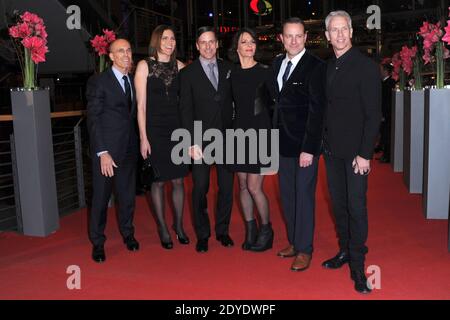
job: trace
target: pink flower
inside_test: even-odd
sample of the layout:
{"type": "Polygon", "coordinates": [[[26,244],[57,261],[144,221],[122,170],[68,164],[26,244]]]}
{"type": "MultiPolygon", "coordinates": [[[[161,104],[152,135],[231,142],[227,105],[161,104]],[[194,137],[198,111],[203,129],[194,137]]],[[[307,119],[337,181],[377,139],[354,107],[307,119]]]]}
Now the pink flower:
{"type": "Polygon", "coordinates": [[[48,53],[48,47],[44,45],[45,46],[38,47],[31,50],[31,57],[34,63],[38,64],[36,63],[44,62],[46,61],[45,56],[46,53],[48,53]]]}
{"type": "Polygon", "coordinates": [[[431,56],[430,51],[425,51],[424,55],[423,56],[424,63],[427,64],[431,62],[431,56]]]}
{"type": "Polygon", "coordinates": [[[403,46],[400,53],[401,60],[403,69],[408,75],[411,74],[413,65],[412,60],[412,56],[413,50],[410,50],[407,46],[403,46]]]}
{"type": "Polygon", "coordinates": [[[450,45],[450,20],[447,21],[447,26],[444,28],[446,33],[445,34],[443,38],[441,39],[445,42],[449,45],[450,45]]]}
{"type": "Polygon", "coordinates": [[[108,52],[108,43],[105,36],[102,36],[96,35],[92,41],[91,39],[91,44],[92,46],[98,54],[99,56],[104,55],[106,55],[108,52]]]}
{"type": "Polygon", "coordinates": [[[444,47],[443,50],[443,58],[446,59],[450,58],[450,50],[448,50],[448,49],[444,47]]]}
{"type": "Polygon", "coordinates": [[[22,44],[23,44],[25,48],[30,49],[34,49],[42,47],[46,45],[46,41],[39,37],[33,36],[35,37],[29,37],[22,40],[22,44]]]}
{"type": "Polygon", "coordinates": [[[110,43],[116,40],[116,36],[114,32],[115,31],[106,30],[108,29],[103,29],[103,32],[106,38],[106,40],[109,44],[110,43]]]}
{"type": "Polygon", "coordinates": [[[25,22],[35,24],[43,24],[43,20],[35,14],[33,14],[29,12],[25,12],[25,13],[21,15],[22,20],[25,22]]]}
{"type": "Polygon", "coordinates": [[[35,35],[38,36],[39,36],[44,39],[47,39],[48,34],[47,36],[46,27],[42,24],[37,24],[35,27],[35,35]]]}

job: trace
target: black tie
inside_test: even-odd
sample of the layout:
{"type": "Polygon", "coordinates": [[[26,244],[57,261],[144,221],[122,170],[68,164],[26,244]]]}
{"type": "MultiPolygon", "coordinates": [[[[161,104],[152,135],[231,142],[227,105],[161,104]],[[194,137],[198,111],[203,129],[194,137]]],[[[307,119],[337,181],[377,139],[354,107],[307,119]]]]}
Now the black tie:
{"type": "Polygon", "coordinates": [[[282,78],[283,84],[283,88],[285,84],[289,77],[291,66],[292,68],[292,62],[290,61],[288,61],[287,66],[285,70],[284,74],[282,78]]]}
{"type": "Polygon", "coordinates": [[[131,88],[130,84],[128,80],[128,78],[125,74],[122,79],[124,80],[125,92],[126,98],[128,105],[128,111],[131,112],[132,106],[132,99],[131,88]]]}

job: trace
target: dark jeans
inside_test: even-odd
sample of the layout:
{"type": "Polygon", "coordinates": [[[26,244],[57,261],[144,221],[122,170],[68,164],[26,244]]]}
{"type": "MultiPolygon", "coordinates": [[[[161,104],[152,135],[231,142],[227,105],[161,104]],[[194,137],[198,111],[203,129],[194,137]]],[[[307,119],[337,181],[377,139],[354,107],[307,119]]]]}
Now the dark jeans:
{"type": "Polygon", "coordinates": [[[331,198],[339,240],[339,246],[341,250],[350,254],[350,267],[355,270],[358,269],[364,269],[365,256],[368,251],[366,244],[368,233],[368,220],[366,198],[368,176],[353,173],[352,160],[347,160],[336,158],[325,152],[324,155],[327,172],[328,187],[331,198]]]}

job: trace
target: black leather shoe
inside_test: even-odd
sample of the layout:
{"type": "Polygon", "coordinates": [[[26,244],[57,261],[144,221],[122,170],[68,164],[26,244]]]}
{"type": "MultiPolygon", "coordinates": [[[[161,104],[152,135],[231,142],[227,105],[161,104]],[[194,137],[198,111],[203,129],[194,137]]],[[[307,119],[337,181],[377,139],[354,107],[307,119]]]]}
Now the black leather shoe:
{"type": "Polygon", "coordinates": [[[233,241],[230,237],[229,235],[220,235],[216,237],[216,240],[220,242],[224,247],[230,247],[234,246],[234,242],[233,241]]]}
{"type": "Polygon", "coordinates": [[[208,250],[208,239],[200,239],[202,240],[198,240],[196,246],[196,251],[200,253],[206,253],[208,250]]]}
{"type": "Polygon", "coordinates": [[[133,235],[131,235],[124,239],[124,243],[125,243],[128,250],[131,251],[138,251],[139,249],[139,244],[137,240],[135,239],[133,235]]]}
{"type": "Polygon", "coordinates": [[[93,246],[92,254],[92,258],[95,262],[100,263],[104,262],[106,259],[104,248],[103,244],[99,246],[93,246]]]}
{"type": "Polygon", "coordinates": [[[371,293],[372,289],[368,286],[367,281],[367,279],[363,270],[360,270],[356,271],[351,271],[351,277],[354,282],[355,282],[355,286],[354,287],[356,291],[362,294],[366,294],[371,293]]]}
{"type": "Polygon", "coordinates": [[[324,268],[331,269],[337,269],[342,267],[342,266],[350,261],[350,258],[348,253],[340,251],[336,256],[322,263],[322,265],[324,268]]]}

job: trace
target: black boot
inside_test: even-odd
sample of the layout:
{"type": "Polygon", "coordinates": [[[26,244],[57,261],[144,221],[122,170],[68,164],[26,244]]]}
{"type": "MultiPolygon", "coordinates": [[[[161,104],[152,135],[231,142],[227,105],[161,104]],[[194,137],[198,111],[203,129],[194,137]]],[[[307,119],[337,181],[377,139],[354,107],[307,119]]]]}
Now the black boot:
{"type": "Polygon", "coordinates": [[[242,249],[245,250],[250,250],[251,246],[255,245],[258,236],[256,220],[254,219],[250,221],[245,221],[245,225],[246,231],[245,241],[242,245],[242,249]]]}
{"type": "Polygon", "coordinates": [[[270,223],[261,225],[261,227],[255,244],[249,248],[249,250],[259,252],[261,252],[272,248],[273,243],[274,233],[270,223]]]}

